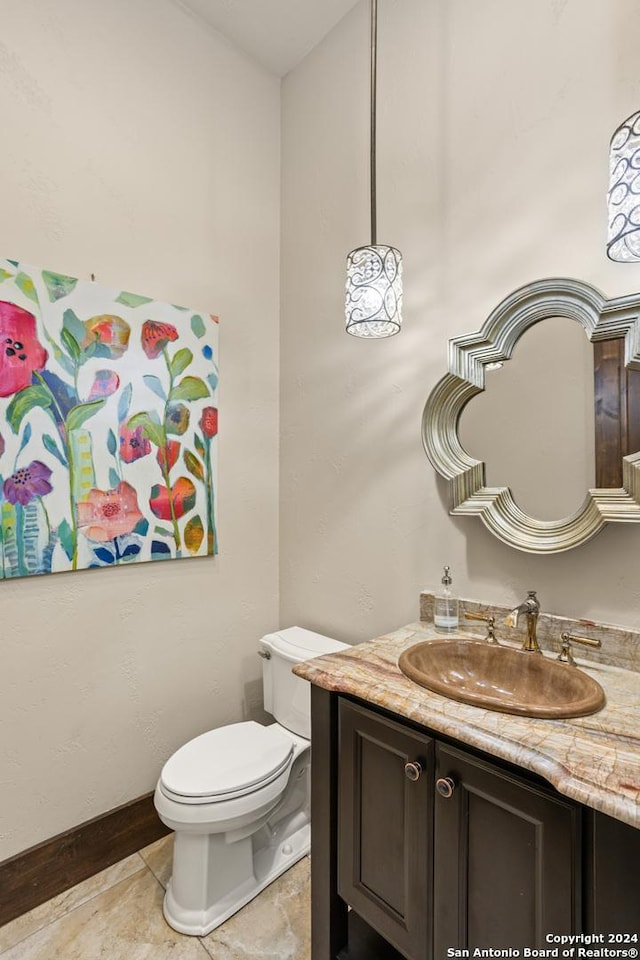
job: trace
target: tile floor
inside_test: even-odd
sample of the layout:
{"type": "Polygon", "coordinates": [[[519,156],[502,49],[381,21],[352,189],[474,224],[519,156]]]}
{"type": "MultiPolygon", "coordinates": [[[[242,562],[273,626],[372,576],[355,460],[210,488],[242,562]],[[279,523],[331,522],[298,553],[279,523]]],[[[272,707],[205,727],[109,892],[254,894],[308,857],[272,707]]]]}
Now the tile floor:
{"type": "Polygon", "coordinates": [[[310,960],[310,912],[309,859],[305,857],[266,889],[253,901],[205,938],[181,936],[167,925],[162,914],[162,900],[171,869],[172,839],[169,835],[0,928],[0,960],[212,960],[310,960]]]}

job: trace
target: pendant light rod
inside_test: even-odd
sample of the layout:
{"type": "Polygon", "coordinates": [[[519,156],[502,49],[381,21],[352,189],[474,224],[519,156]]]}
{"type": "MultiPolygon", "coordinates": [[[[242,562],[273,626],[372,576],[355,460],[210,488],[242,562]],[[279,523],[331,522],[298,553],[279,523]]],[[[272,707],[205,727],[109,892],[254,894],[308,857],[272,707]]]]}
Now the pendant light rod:
{"type": "Polygon", "coordinates": [[[377,96],[376,92],[377,84],[377,0],[371,0],[371,79],[370,100],[371,104],[370,125],[370,195],[371,227],[371,245],[375,246],[377,242],[376,184],[376,118],[377,96]]]}

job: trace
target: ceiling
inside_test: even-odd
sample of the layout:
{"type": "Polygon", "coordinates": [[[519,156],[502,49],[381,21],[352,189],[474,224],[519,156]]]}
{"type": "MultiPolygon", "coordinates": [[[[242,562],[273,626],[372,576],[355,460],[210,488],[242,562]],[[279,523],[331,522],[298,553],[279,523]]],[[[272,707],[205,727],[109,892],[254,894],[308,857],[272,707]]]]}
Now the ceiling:
{"type": "Polygon", "coordinates": [[[277,76],[283,76],[301,61],[359,0],[176,0],[179,4],[218,31],[277,76]]]}

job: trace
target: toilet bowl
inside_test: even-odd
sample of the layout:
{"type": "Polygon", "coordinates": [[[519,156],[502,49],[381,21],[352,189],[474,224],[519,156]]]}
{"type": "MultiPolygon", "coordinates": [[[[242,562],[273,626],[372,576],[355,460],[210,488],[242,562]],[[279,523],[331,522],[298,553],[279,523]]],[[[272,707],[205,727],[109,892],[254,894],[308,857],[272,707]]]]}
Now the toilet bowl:
{"type": "Polygon", "coordinates": [[[266,726],[250,721],[228,725],[203,733],[178,750],[163,767],[153,799],[161,821],[175,831],[172,875],[164,900],[164,914],[168,924],[181,933],[204,936],[237,911],[310,850],[310,695],[308,682],[292,675],[291,665],[322,654],[347,649],[345,644],[294,626],[262,638],[258,651],[263,659],[264,707],[277,721],[266,726]]]}

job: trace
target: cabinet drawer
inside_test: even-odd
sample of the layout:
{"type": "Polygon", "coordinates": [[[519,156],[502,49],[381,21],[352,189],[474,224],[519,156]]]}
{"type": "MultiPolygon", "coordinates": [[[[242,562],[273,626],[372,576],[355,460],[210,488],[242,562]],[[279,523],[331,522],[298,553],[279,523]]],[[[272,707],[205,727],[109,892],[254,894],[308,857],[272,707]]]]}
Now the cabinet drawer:
{"type": "Polygon", "coordinates": [[[338,893],[368,923],[410,960],[424,960],[431,955],[431,883],[434,743],[433,738],[342,699],[339,714],[339,746],[338,893]]]}

